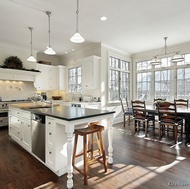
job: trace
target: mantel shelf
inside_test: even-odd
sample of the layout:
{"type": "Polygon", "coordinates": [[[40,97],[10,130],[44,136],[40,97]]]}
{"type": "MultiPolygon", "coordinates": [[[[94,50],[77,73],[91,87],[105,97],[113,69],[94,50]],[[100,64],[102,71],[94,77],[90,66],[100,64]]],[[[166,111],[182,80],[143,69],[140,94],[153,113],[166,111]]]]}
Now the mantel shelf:
{"type": "Polygon", "coordinates": [[[9,80],[24,81],[33,81],[35,80],[35,76],[39,74],[40,74],[40,72],[30,71],[21,70],[0,68],[0,80],[9,80]]]}

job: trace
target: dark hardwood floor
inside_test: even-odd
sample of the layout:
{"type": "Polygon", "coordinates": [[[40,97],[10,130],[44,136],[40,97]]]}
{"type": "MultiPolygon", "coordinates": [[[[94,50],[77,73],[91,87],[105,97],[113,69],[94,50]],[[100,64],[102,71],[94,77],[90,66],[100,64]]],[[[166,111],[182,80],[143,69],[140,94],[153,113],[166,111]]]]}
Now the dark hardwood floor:
{"type": "MultiPolygon", "coordinates": [[[[131,135],[131,129],[127,124],[125,130],[122,124],[114,125],[113,133],[114,161],[113,165],[108,165],[108,170],[105,174],[102,164],[96,163],[89,167],[89,173],[88,186],[83,186],[83,177],[78,172],[74,171],[74,189],[105,189],[151,189],[149,188],[159,189],[184,188],[182,189],[190,188],[190,181],[189,177],[190,169],[190,147],[184,145],[184,143],[181,143],[176,146],[173,145],[173,140],[169,137],[165,137],[162,142],[157,141],[158,136],[152,136],[149,133],[149,138],[145,139],[143,131],[137,136],[131,135]]],[[[59,177],[52,172],[21,147],[9,138],[7,128],[0,128],[0,189],[32,189],[46,183],[52,182],[49,187],[47,186],[37,188],[40,189],[66,189],[66,175],[59,177]]],[[[106,148],[107,150],[107,129],[104,133],[105,137],[106,148]]]]}

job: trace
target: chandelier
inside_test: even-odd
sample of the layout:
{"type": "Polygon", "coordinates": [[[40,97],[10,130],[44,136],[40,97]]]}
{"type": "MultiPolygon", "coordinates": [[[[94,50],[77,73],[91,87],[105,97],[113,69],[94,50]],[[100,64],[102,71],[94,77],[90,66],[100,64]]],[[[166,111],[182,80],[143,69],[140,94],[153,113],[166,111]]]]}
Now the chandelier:
{"type": "Polygon", "coordinates": [[[184,61],[184,57],[180,54],[180,51],[170,52],[168,50],[167,45],[167,41],[168,37],[164,37],[165,44],[164,47],[164,53],[154,56],[150,63],[152,65],[161,65],[162,61],[161,63],[161,59],[157,58],[160,56],[167,55],[171,54],[170,55],[174,54],[174,55],[171,60],[171,62],[175,63],[184,61]]]}

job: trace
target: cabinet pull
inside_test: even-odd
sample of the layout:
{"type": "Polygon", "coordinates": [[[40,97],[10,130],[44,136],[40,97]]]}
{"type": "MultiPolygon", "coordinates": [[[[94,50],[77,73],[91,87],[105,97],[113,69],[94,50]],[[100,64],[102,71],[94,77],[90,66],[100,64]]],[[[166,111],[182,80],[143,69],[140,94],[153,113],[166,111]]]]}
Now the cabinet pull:
{"type": "Polygon", "coordinates": [[[30,127],[30,125],[27,126],[30,127]]]}
{"type": "Polygon", "coordinates": [[[51,122],[47,123],[50,124],[51,124],[51,122]]]}
{"type": "Polygon", "coordinates": [[[49,152],[49,154],[52,154],[52,152],[49,152]]]}
{"type": "Polygon", "coordinates": [[[50,136],[52,133],[49,133],[50,136]]]}

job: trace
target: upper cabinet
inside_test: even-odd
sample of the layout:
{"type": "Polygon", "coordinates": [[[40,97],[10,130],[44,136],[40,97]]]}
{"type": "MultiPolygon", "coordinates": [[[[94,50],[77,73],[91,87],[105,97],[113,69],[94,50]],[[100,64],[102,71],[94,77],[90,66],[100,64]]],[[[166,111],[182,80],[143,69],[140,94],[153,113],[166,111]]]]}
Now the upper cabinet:
{"type": "Polygon", "coordinates": [[[89,57],[85,57],[87,58],[80,59],[80,63],[82,68],[82,88],[85,89],[97,89],[99,86],[100,76],[99,67],[100,61],[100,57],[96,56],[91,56],[89,57]]]}
{"type": "Polygon", "coordinates": [[[64,82],[65,67],[63,66],[56,66],[40,64],[37,64],[36,67],[36,69],[40,70],[41,72],[37,77],[36,75],[35,86],[37,89],[38,90],[64,90],[65,85],[64,82]]]}

